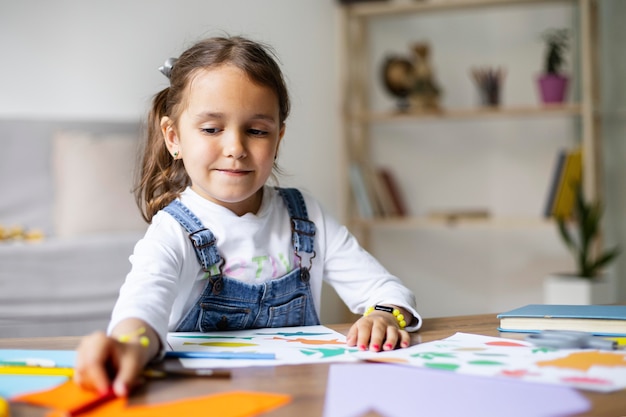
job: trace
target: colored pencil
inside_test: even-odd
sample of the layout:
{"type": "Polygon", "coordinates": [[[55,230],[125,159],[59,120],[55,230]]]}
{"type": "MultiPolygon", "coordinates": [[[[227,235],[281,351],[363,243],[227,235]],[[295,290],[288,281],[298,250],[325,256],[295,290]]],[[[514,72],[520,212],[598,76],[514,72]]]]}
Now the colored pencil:
{"type": "Polygon", "coordinates": [[[222,370],[206,369],[183,369],[169,370],[147,369],[143,372],[144,377],[152,378],[179,377],[204,377],[227,378],[231,377],[231,372],[227,370],[222,370]]]}
{"type": "Polygon", "coordinates": [[[49,367],[57,367],[54,361],[46,359],[25,359],[23,360],[0,360],[0,366],[28,366],[49,367]]]}
{"type": "Polygon", "coordinates": [[[117,398],[117,397],[111,388],[108,392],[98,397],[93,400],[68,411],[67,413],[69,417],[74,417],[87,412],[113,399],[117,398]]]}
{"type": "Polygon", "coordinates": [[[260,353],[240,352],[242,353],[234,352],[204,352],[172,351],[167,351],[164,357],[175,358],[181,358],[224,359],[252,359],[256,360],[261,359],[277,359],[274,353],[260,353]]]}
{"type": "Polygon", "coordinates": [[[44,376],[63,376],[72,377],[74,373],[73,368],[50,367],[30,366],[0,366],[0,375],[21,375],[44,376]]]}

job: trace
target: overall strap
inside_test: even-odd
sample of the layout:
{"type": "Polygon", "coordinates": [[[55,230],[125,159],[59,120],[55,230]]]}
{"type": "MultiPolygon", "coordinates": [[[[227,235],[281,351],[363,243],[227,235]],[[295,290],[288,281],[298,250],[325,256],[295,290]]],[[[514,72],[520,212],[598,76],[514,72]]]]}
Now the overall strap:
{"type": "Polygon", "coordinates": [[[194,247],[197,256],[205,272],[209,271],[212,266],[221,264],[222,260],[215,244],[216,242],[214,235],[209,229],[205,228],[201,221],[183,204],[179,200],[175,199],[167,206],[163,210],[173,216],[188,233],[194,247]]]}
{"type": "Polygon", "coordinates": [[[314,238],[316,231],[315,224],[309,220],[304,199],[300,191],[294,188],[282,188],[276,187],[277,190],[283,199],[289,212],[292,232],[292,240],[295,252],[314,253],[314,238]]]}

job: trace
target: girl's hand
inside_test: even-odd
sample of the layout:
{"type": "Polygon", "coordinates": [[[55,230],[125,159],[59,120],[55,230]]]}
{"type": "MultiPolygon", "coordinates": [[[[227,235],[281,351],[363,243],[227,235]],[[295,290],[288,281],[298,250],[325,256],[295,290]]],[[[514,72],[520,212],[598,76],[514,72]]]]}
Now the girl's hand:
{"type": "Polygon", "coordinates": [[[390,313],[374,311],[366,316],[361,317],[351,326],[346,339],[347,346],[357,346],[359,350],[368,350],[377,352],[382,350],[387,351],[395,349],[396,347],[405,348],[410,345],[410,338],[409,333],[405,330],[401,330],[395,317],[390,313]]]}
{"type": "MultiPolygon", "coordinates": [[[[120,341],[120,337],[110,337],[101,332],[94,333],[83,338],[77,350],[77,358],[74,377],[75,382],[84,388],[96,391],[103,394],[112,388],[117,396],[127,396],[131,389],[140,383],[143,369],[150,359],[155,355],[159,345],[158,336],[151,330],[145,333],[148,342],[141,344],[138,337],[134,337],[127,341],[120,341]]],[[[135,334],[126,331],[124,335],[135,334]]],[[[128,329],[128,325],[122,327],[128,329]]],[[[132,326],[136,329],[141,328],[132,326]]]]}

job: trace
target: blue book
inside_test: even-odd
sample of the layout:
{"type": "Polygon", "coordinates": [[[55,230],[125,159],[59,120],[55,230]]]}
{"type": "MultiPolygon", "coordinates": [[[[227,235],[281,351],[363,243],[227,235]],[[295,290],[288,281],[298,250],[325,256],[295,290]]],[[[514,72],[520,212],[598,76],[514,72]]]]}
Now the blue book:
{"type": "Polygon", "coordinates": [[[557,156],[556,163],[553,174],[544,211],[544,217],[548,218],[553,217],[556,200],[558,190],[561,183],[566,161],[567,159],[567,154],[566,150],[561,150],[557,156]]]}
{"type": "Polygon", "coordinates": [[[496,315],[500,321],[499,332],[511,332],[534,333],[544,330],[568,330],[583,331],[602,336],[626,337],[626,305],[563,305],[531,304],[496,315]]]}

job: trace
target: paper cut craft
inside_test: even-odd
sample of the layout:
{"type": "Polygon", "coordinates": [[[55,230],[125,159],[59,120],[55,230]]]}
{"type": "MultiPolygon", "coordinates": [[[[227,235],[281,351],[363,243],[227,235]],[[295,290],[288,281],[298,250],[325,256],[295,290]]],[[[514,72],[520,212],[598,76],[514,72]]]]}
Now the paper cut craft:
{"type": "Polygon", "coordinates": [[[168,333],[168,342],[172,350],[178,351],[201,352],[274,353],[277,358],[268,360],[262,359],[249,360],[243,359],[181,359],[181,363],[187,368],[228,368],[250,366],[274,366],[278,365],[327,362],[354,362],[358,360],[351,355],[358,349],[346,346],[344,335],[324,326],[312,326],[254,329],[246,330],[203,333],[168,333]]]}
{"type": "Polygon", "coordinates": [[[513,379],[506,380],[438,371],[430,369],[420,369],[381,364],[334,364],[330,366],[323,417],[346,417],[361,416],[370,411],[386,417],[404,417],[408,415],[437,416],[530,417],[560,416],[577,414],[590,410],[589,401],[573,389],[566,387],[529,384],[513,379]],[[372,383],[372,381],[393,381],[393,383],[372,383]]]}
{"type": "Polygon", "coordinates": [[[529,342],[462,333],[458,333],[453,336],[442,340],[425,343],[394,351],[376,353],[366,352],[358,352],[353,355],[364,360],[380,362],[390,362],[411,366],[451,371],[456,373],[511,378],[525,381],[564,385],[593,391],[610,392],[626,388],[626,351],[598,351],[594,350],[539,348],[529,342]]]}
{"type": "MultiPolygon", "coordinates": [[[[69,368],[73,367],[76,355],[76,351],[62,350],[41,350],[19,349],[0,349],[0,363],[19,362],[26,362],[30,364],[38,364],[46,366],[50,366],[65,367],[69,368]]],[[[68,377],[56,376],[30,376],[8,375],[0,375],[0,396],[11,399],[16,396],[28,393],[52,388],[68,380],[68,377]]]]}
{"type": "Polygon", "coordinates": [[[75,409],[100,397],[100,395],[96,392],[85,390],[72,381],[68,381],[51,389],[39,391],[15,397],[12,401],[27,403],[44,407],[53,408],[65,411],[75,409]]]}
{"type": "MultiPolygon", "coordinates": [[[[240,391],[234,391],[158,404],[127,406],[127,398],[117,398],[81,415],[81,417],[159,417],[205,415],[208,409],[212,414],[223,417],[251,417],[286,404],[290,401],[291,397],[287,395],[268,393],[240,391]]],[[[75,408],[98,397],[100,395],[82,389],[73,382],[68,382],[53,389],[19,397],[17,401],[54,409],[45,417],[66,417],[68,410],[75,408]]]]}

